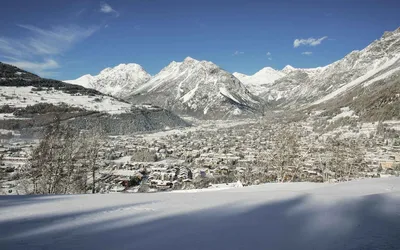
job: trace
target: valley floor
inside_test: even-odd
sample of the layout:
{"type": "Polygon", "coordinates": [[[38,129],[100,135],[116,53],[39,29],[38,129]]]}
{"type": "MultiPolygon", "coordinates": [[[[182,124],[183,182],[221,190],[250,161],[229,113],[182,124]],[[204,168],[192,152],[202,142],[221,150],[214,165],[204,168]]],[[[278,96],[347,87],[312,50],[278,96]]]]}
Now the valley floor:
{"type": "Polygon", "coordinates": [[[299,183],[277,183],[208,192],[181,193],[177,192],[155,193],[43,196],[0,196],[0,249],[165,249],[311,249],[400,249],[400,178],[394,178],[367,179],[335,184],[299,183]]]}

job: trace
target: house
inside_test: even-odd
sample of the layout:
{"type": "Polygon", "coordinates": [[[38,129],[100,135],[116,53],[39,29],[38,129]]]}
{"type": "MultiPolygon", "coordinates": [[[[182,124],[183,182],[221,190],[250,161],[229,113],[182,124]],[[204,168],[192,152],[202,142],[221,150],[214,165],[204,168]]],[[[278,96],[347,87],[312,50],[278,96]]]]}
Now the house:
{"type": "Polygon", "coordinates": [[[385,170],[393,170],[394,166],[394,162],[381,162],[380,165],[381,168],[385,170]]]}

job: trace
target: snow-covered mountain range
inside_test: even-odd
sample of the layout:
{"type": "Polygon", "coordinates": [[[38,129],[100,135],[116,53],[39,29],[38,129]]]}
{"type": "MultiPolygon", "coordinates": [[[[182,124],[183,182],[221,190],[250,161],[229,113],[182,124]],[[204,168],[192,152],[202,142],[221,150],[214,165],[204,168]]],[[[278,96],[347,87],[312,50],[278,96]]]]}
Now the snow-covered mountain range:
{"type": "Polygon", "coordinates": [[[74,80],[69,80],[63,81],[68,83],[80,85],[85,87],[94,89],[106,94],[109,94],[120,98],[124,98],[128,96],[139,86],[147,82],[151,77],[140,65],[133,63],[127,64],[121,64],[115,67],[111,68],[107,68],[101,71],[98,75],[94,76],[90,75],[91,74],[84,75],[74,80]]]}
{"type": "Polygon", "coordinates": [[[77,79],[68,82],[95,89],[101,92],[128,99],[134,103],[152,103],[187,114],[196,114],[204,117],[211,116],[215,113],[234,114],[242,114],[244,110],[262,110],[263,102],[276,101],[288,107],[298,107],[302,105],[319,104],[345,93],[356,87],[370,86],[374,82],[387,78],[400,71],[400,28],[392,32],[385,32],[382,38],[373,42],[363,50],[351,52],[342,59],[323,67],[313,68],[295,68],[288,65],[281,70],[265,67],[253,75],[247,75],[236,72],[232,74],[207,61],[198,61],[189,57],[182,62],[173,62],[152,78],[139,64],[122,64],[114,68],[108,68],[104,70],[97,76],[85,75],[77,79]]]}
{"type": "Polygon", "coordinates": [[[132,102],[137,103],[149,102],[178,112],[182,114],[191,114],[197,116],[213,118],[220,118],[227,117],[231,115],[238,115],[252,113],[259,113],[262,105],[261,101],[249,92],[245,86],[234,76],[211,62],[205,61],[199,61],[189,57],[182,62],[172,62],[148,82],[142,85],[136,89],[130,99],[132,102]]]}
{"type": "Polygon", "coordinates": [[[329,65],[322,67],[307,69],[296,69],[294,68],[283,70],[286,74],[284,77],[276,80],[273,84],[269,85],[269,89],[260,95],[264,98],[277,100],[281,99],[296,106],[300,104],[319,104],[339,96],[356,87],[366,87],[375,82],[389,77],[400,72],[400,28],[392,32],[386,32],[380,39],[375,41],[361,51],[353,51],[343,58],[329,65]]]}

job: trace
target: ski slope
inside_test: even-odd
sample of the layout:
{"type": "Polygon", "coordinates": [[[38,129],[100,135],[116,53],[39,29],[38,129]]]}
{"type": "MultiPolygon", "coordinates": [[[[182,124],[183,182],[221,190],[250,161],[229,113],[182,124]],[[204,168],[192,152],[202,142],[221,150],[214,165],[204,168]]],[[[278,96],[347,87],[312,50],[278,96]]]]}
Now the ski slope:
{"type": "Polygon", "coordinates": [[[161,249],[165,250],[192,249],[331,249],[400,249],[400,178],[381,178],[333,184],[299,183],[271,184],[206,192],[131,194],[79,195],[61,196],[0,196],[0,249],[147,249],[161,249]]]}

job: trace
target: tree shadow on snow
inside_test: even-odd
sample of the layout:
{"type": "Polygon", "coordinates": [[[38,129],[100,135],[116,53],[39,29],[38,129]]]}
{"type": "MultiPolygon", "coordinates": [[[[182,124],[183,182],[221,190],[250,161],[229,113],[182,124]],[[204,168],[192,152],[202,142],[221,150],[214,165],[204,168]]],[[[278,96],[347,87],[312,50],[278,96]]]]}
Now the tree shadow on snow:
{"type": "Polygon", "coordinates": [[[79,213],[73,213],[36,218],[32,221],[16,220],[0,223],[0,249],[148,249],[176,250],[181,249],[216,249],[220,250],[247,249],[335,249],[347,250],[364,249],[396,250],[400,249],[400,199],[392,198],[382,195],[371,195],[355,200],[349,200],[334,204],[324,204],[316,206],[308,206],[310,196],[304,195],[295,198],[277,202],[272,202],[247,208],[241,204],[229,206],[223,206],[187,213],[143,220],[150,212],[143,212],[93,223],[89,220],[85,224],[85,218],[103,212],[141,204],[129,204],[122,206],[110,207],[79,213]],[[55,230],[41,230],[50,225],[59,225],[66,221],[75,220],[81,222],[67,228],[59,228],[55,230]]]}

